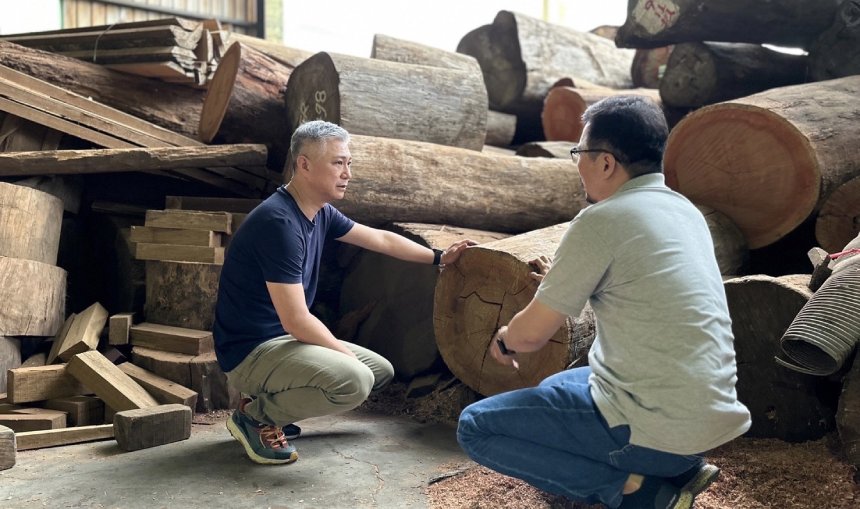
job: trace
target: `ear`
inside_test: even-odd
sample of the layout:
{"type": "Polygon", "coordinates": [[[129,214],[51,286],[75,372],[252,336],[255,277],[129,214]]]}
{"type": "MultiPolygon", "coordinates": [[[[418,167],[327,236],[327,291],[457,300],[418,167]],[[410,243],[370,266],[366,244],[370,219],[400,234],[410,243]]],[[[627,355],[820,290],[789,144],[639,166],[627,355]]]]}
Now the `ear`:
{"type": "Polygon", "coordinates": [[[606,153],[601,153],[601,157],[599,161],[602,166],[602,170],[601,175],[604,179],[608,179],[612,178],[616,171],[620,170],[618,162],[613,155],[606,153]]]}
{"type": "Polygon", "coordinates": [[[299,155],[296,160],[296,170],[303,170],[308,171],[310,162],[308,158],[304,155],[299,155]]]}

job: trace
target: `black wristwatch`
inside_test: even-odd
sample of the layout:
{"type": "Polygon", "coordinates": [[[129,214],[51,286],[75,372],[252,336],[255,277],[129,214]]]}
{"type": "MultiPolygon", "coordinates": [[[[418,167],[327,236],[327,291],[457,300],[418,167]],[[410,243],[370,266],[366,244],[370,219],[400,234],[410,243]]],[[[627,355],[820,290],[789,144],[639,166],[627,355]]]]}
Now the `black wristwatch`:
{"type": "Polygon", "coordinates": [[[496,339],[499,349],[503,355],[512,355],[516,354],[516,352],[507,348],[502,337],[500,336],[496,338],[496,339]]]}
{"type": "Polygon", "coordinates": [[[441,261],[441,257],[443,253],[443,251],[438,249],[431,249],[434,253],[433,265],[437,265],[436,266],[440,265],[441,261]]]}

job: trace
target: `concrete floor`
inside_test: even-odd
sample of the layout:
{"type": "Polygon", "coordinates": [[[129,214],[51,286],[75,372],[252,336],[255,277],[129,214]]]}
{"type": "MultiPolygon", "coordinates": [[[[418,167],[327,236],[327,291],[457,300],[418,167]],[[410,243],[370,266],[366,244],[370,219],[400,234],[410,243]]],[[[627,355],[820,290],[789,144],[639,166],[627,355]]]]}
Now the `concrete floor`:
{"type": "Polygon", "coordinates": [[[213,424],[193,424],[190,440],[128,453],[121,451],[114,440],[54,448],[19,452],[15,467],[0,473],[0,508],[65,507],[124,508],[278,508],[282,509],[383,508],[422,508],[428,505],[424,490],[431,478],[469,462],[458,446],[453,428],[437,424],[421,424],[402,417],[383,416],[364,412],[351,412],[341,415],[309,419],[300,423],[304,434],[294,442],[301,458],[291,465],[264,466],[252,463],[225,427],[226,416],[206,419],[213,424]]]}

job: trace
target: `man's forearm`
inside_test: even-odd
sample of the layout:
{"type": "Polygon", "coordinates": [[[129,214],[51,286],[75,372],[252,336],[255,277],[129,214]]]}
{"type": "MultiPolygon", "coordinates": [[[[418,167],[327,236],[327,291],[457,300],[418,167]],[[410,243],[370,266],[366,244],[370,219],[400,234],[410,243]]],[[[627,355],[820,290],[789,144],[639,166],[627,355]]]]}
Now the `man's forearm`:
{"type": "Polygon", "coordinates": [[[336,338],[326,326],[315,316],[308,312],[307,314],[295,320],[288,329],[289,333],[299,341],[306,343],[325,347],[354,356],[354,354],[336,338]]]}

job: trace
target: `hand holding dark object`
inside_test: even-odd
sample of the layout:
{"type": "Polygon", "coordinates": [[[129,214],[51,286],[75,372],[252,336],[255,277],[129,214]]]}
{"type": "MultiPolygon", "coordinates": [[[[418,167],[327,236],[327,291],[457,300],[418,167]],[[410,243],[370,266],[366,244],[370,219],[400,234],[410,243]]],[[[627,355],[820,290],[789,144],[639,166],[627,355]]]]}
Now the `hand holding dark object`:
{"type": "Polygon", "coordinates": [[[516,358],[516,352],[512,350],[508,349],[504,341],[504,335],[507,331],[507,326],[503,326],[494,334],[493,342],[495,346],[491,346],[490,349],[491,356],[498,362],[503,365],[511,366],[515,369],[519,369],[519,364],[516,358]]]}

